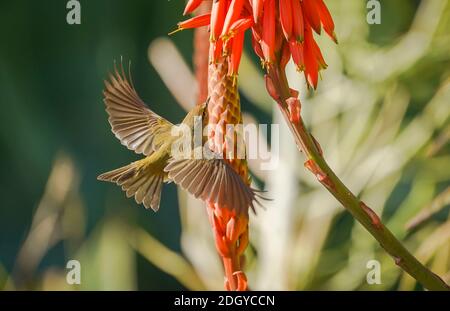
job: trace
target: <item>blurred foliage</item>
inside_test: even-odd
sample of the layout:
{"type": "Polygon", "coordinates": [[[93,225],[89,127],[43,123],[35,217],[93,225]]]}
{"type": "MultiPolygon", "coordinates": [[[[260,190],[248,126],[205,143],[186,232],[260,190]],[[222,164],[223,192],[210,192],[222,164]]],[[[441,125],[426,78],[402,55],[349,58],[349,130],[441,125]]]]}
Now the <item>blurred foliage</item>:
{"type": "MultiPolygon", "coordinates": [[[[82,1],[82,24],[67,26],[65,1],[17,1],[0,2],[0,33],[3,43],[0,49],[0,101],[3,111],[0,115],[1,176],[0,181],[0,289],[143,289],[148,290],[222,288],[223,277],[202,204],[170,185],[164,188],[161,210],[155,214],[127,199],[117,186],[96,182],[97,174],[137,159],[136,155],[122,147],[111,133],[102,102],[102,84],[115,59],[131,59],[134,82],[141,96],[153,109],[173,122],[179,121],[185,113],[172,94],[174,86],[163,84],[164,69],[151,64],[151,53],[162,46],[155,39],[166,36],[180,18],[184,1],[108,0],[82,1]],[[66,262],[70,259],[80,260],[82,267],[82,285],[73,287],[65,282],[66,262]]],[[[367,25],[365,2],[358,0],[327,0],[336,22],[340,44],[336,46],[324,39],[318,39],[329,65],[317,92],[313,95],[307,91],[302,76],[290,69],[290,82],[302,91],[303,113],[315,136],[320,142],[332,166],[348,185],[379,213],[397,236],[439,275],[450,278],[450,234],[448,213],[450,176],[449,118],[450,112],[450,3],[446,0],[382,1],[382,25],[367,25]],[[405,227],[415,216],[429,213],[429,217],[410,232],[405,227]]],[[[255,289],[421,289],[411,279],[403,274],[373,240],[315,181],[303,168],[303,157],[298,154],[288,130],[282,127],[280,145],[281,163],[277,171],[261,172],[250,162],[254,173],[276,200],[267,210],[251,216],[251,245],[246,257],[251,287],[255,289]],[[366,284],[367,260],[376,259],[382,263],[382,284],[371,286],[366,284]]],[[[259,62],[248,49],[240,73],[243,108],[248,122],[283,123],[265,92],[259,62]]],[[[179,51],[179,61],[192,68],[192,33],[187,31],[170,38],[166,45],[179,51]]],[[[173,77],[176,84],[188,83],[173,77]]]]}

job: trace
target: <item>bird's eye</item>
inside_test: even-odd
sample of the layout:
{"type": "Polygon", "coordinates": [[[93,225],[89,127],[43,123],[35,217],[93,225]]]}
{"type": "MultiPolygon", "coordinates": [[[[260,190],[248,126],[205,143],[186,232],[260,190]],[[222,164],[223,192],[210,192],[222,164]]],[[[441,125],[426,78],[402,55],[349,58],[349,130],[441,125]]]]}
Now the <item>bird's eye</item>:
{"type": "Polygon", "coordinates": [[[205,105],[202,112],[202,118],[203,120],[206,116],[207,106],[205,105]]]}

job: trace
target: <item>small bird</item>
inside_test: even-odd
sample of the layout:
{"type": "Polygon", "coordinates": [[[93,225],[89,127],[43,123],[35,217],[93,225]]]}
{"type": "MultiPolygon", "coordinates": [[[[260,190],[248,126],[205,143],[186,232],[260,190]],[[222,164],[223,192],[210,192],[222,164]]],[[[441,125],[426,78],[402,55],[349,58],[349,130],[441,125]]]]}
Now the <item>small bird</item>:
{"type": "MultiPolygon", "coordinates": [[[[135,89],[129,72],[127,77],[122,64],[119,72],[115,64],[113,74],[105,81],[104,100],[112,131],[121,143],[138,154],[143,154],[145,157],[128,165],[100,175],[98,180],[116,183],[126,192],[127,197],[134,196],[137,203],[152,209],[156,212],[159,208],[163,183],[174,182],[193,195],[209,203],[216,203],[239,212],[247,210],[251,207],[254,212],[254,202],[260,204],[257,198],[263,198],[258,191],[253,189],[243,182],[240,176],[222,159],[216,156],[211,159],[181,158],[172,156],[172,145],[179,137],[170,134],[174,125],[148,108],[138,95],[135,89]]],[[[193,108],[181,122],[193,132],[194,124],[194,117],[202,117],[203,126],[207,117],[207,102],[193,108]]]]}

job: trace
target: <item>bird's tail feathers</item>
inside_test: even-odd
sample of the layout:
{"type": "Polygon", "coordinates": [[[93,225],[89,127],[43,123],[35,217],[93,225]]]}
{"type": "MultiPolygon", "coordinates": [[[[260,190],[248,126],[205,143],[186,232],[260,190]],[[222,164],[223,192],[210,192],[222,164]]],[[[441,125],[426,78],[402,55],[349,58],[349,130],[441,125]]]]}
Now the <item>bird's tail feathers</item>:
{"type": "Polygon", "coordinates": [[[134,196],[137,203],[139,204],[143,203],[146,208],[150,208],[156,212],[159,208],[162,188],[164,180],[164,172],[151,174],[141,166],[139,160],[123,167],[102,174],[98,176],[98,180],[116,183],[117,185],[121,186],[122,190],[126,192],[127,197],[131,197],[134,196]]]}

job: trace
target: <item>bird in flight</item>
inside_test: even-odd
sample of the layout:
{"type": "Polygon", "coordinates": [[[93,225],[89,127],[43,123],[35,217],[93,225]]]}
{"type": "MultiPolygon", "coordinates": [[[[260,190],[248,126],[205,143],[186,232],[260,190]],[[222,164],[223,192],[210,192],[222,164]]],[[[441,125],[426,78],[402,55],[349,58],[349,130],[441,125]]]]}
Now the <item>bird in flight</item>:
{"type": "Polygon", "coordinates": [[[159,209],[163,184],[173,182],[196,197],[208,203],[216,203],[238,212],[246,211],[250,208],[255,211],[254,202],[260,204],[259,199],[264,199],[258,191],[248,186],[229,164],[216,155],[209,159],[204,158],[198,159],[193,155],[189,157],[180,157],[173,154],[172,147],[179,137],[173,134],[173,128],[183,126],[193,132],[195,118],[201,117],[203,127],[207,118],[207,102],[196,106],[189,112],[180,125],[175,125],[154,112],[144,103],[135,90],[130,72],[127,78],[122,63],[119,69],[114,65],[114,71],[105,82],[104,99],[112,131],[124,146],[138,154],[142,154],[145,157],[126,166],[98,175],[98,180],[116,183],[126,192],[127,197],[134,197],[136,202],[155,211],[159,209]]]}

